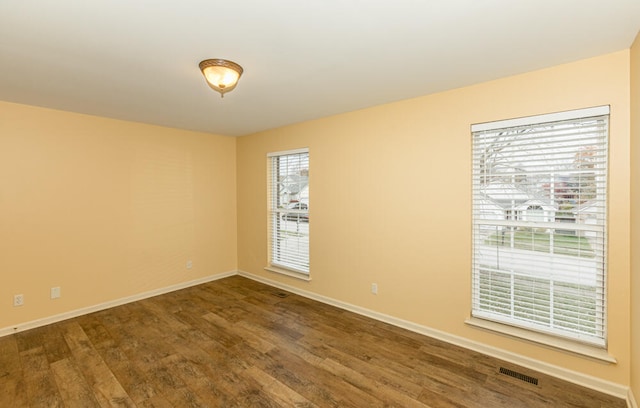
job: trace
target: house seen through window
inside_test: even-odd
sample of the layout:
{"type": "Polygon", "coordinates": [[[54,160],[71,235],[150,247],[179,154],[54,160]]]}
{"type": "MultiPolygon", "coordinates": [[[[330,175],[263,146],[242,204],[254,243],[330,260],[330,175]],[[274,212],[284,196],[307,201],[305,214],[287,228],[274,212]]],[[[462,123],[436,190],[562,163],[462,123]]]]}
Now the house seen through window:
{"type": "Polygon", "coordinates": [[[601,347],[606,347],[606,222],[608,106],[483,124],[472,125],[473,153],[473,283],[472,316],[575,340],[601,347]]]}

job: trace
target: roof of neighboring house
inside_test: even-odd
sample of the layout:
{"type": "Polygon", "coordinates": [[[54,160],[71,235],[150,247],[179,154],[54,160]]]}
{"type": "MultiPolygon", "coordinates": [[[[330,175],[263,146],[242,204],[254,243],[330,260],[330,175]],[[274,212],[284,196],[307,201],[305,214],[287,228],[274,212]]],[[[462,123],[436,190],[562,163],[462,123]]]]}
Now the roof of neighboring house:
{"type": "Polygon", "coordinates": [[[499,183],[491,183],[483,188],[482,191],[486,197],[502,207],[511,206],[515,203],[518,204],[523,203],[531,199],[532,197],[522,190],[518,189],[513,184],[499,183]]]}
{"type": "Polygon", "coordinates": [[[595,207],[596,207],[600,204],[597,201],[593,200],[589,201],[587,201],[576,206],[572,211],[575,214],[577,214],[589,212],[593,212],[595,207]]]}
{"type": "Polygon", "coordinates": [[[556,211],[559,209],[554,205],[548,203],[550,202],[546,202],[538,199],[531,199],[520,205],[515,208],[516,210],[520,210],[521,211],[526,210],[530,207],[533,206],[537,206],[541,207],[544,211],[556,211]]]}

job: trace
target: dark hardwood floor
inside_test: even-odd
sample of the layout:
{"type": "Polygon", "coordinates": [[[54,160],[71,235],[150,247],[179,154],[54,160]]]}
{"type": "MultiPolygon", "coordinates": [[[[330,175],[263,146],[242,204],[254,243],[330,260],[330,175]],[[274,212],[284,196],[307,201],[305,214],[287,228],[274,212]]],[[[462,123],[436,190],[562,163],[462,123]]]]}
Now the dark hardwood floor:
{"type": "Polygon", "coordinates": [[[349,312],[273,288],[242,277],[232,277],[0,338],[0,407],[359,407],[582,407],[627,407],[624,401],[453,346],[349,312]],[[500,373],[500,366],[538,379],[538,386],[500,373]]]}

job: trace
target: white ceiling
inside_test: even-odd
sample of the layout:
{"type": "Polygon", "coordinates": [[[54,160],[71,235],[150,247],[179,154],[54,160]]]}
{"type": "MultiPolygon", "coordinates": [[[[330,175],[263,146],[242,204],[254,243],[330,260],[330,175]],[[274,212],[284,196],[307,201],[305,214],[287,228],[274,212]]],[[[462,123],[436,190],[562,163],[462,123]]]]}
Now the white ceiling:
{"type": "Polygon", "coordinates": [[[0,100],[9,101],[185,129],[236,136],[449,89],[629,48],[640,28],[640,0],[205,0],[0,0],[0,100]],[[206,58],[225,58],[237,62],[246,69],[236,89],[222,98],[207,86],[197,64],[206,58]]]}

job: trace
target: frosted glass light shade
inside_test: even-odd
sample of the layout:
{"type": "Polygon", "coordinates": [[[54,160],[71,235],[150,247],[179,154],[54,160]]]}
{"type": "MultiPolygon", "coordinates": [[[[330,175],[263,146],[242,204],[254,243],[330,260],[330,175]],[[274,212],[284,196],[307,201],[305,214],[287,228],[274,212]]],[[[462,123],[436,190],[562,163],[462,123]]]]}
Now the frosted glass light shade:
{"type": "Polygon", "coordinates": [[[234,62],[222,59],[209,59],[200,62],[199,66],[209,86],[213,89],[220,93],[222,98],[226,92],[229,92],[235,88],[239,79],[243,72],[243,68],[234,62]]]}

